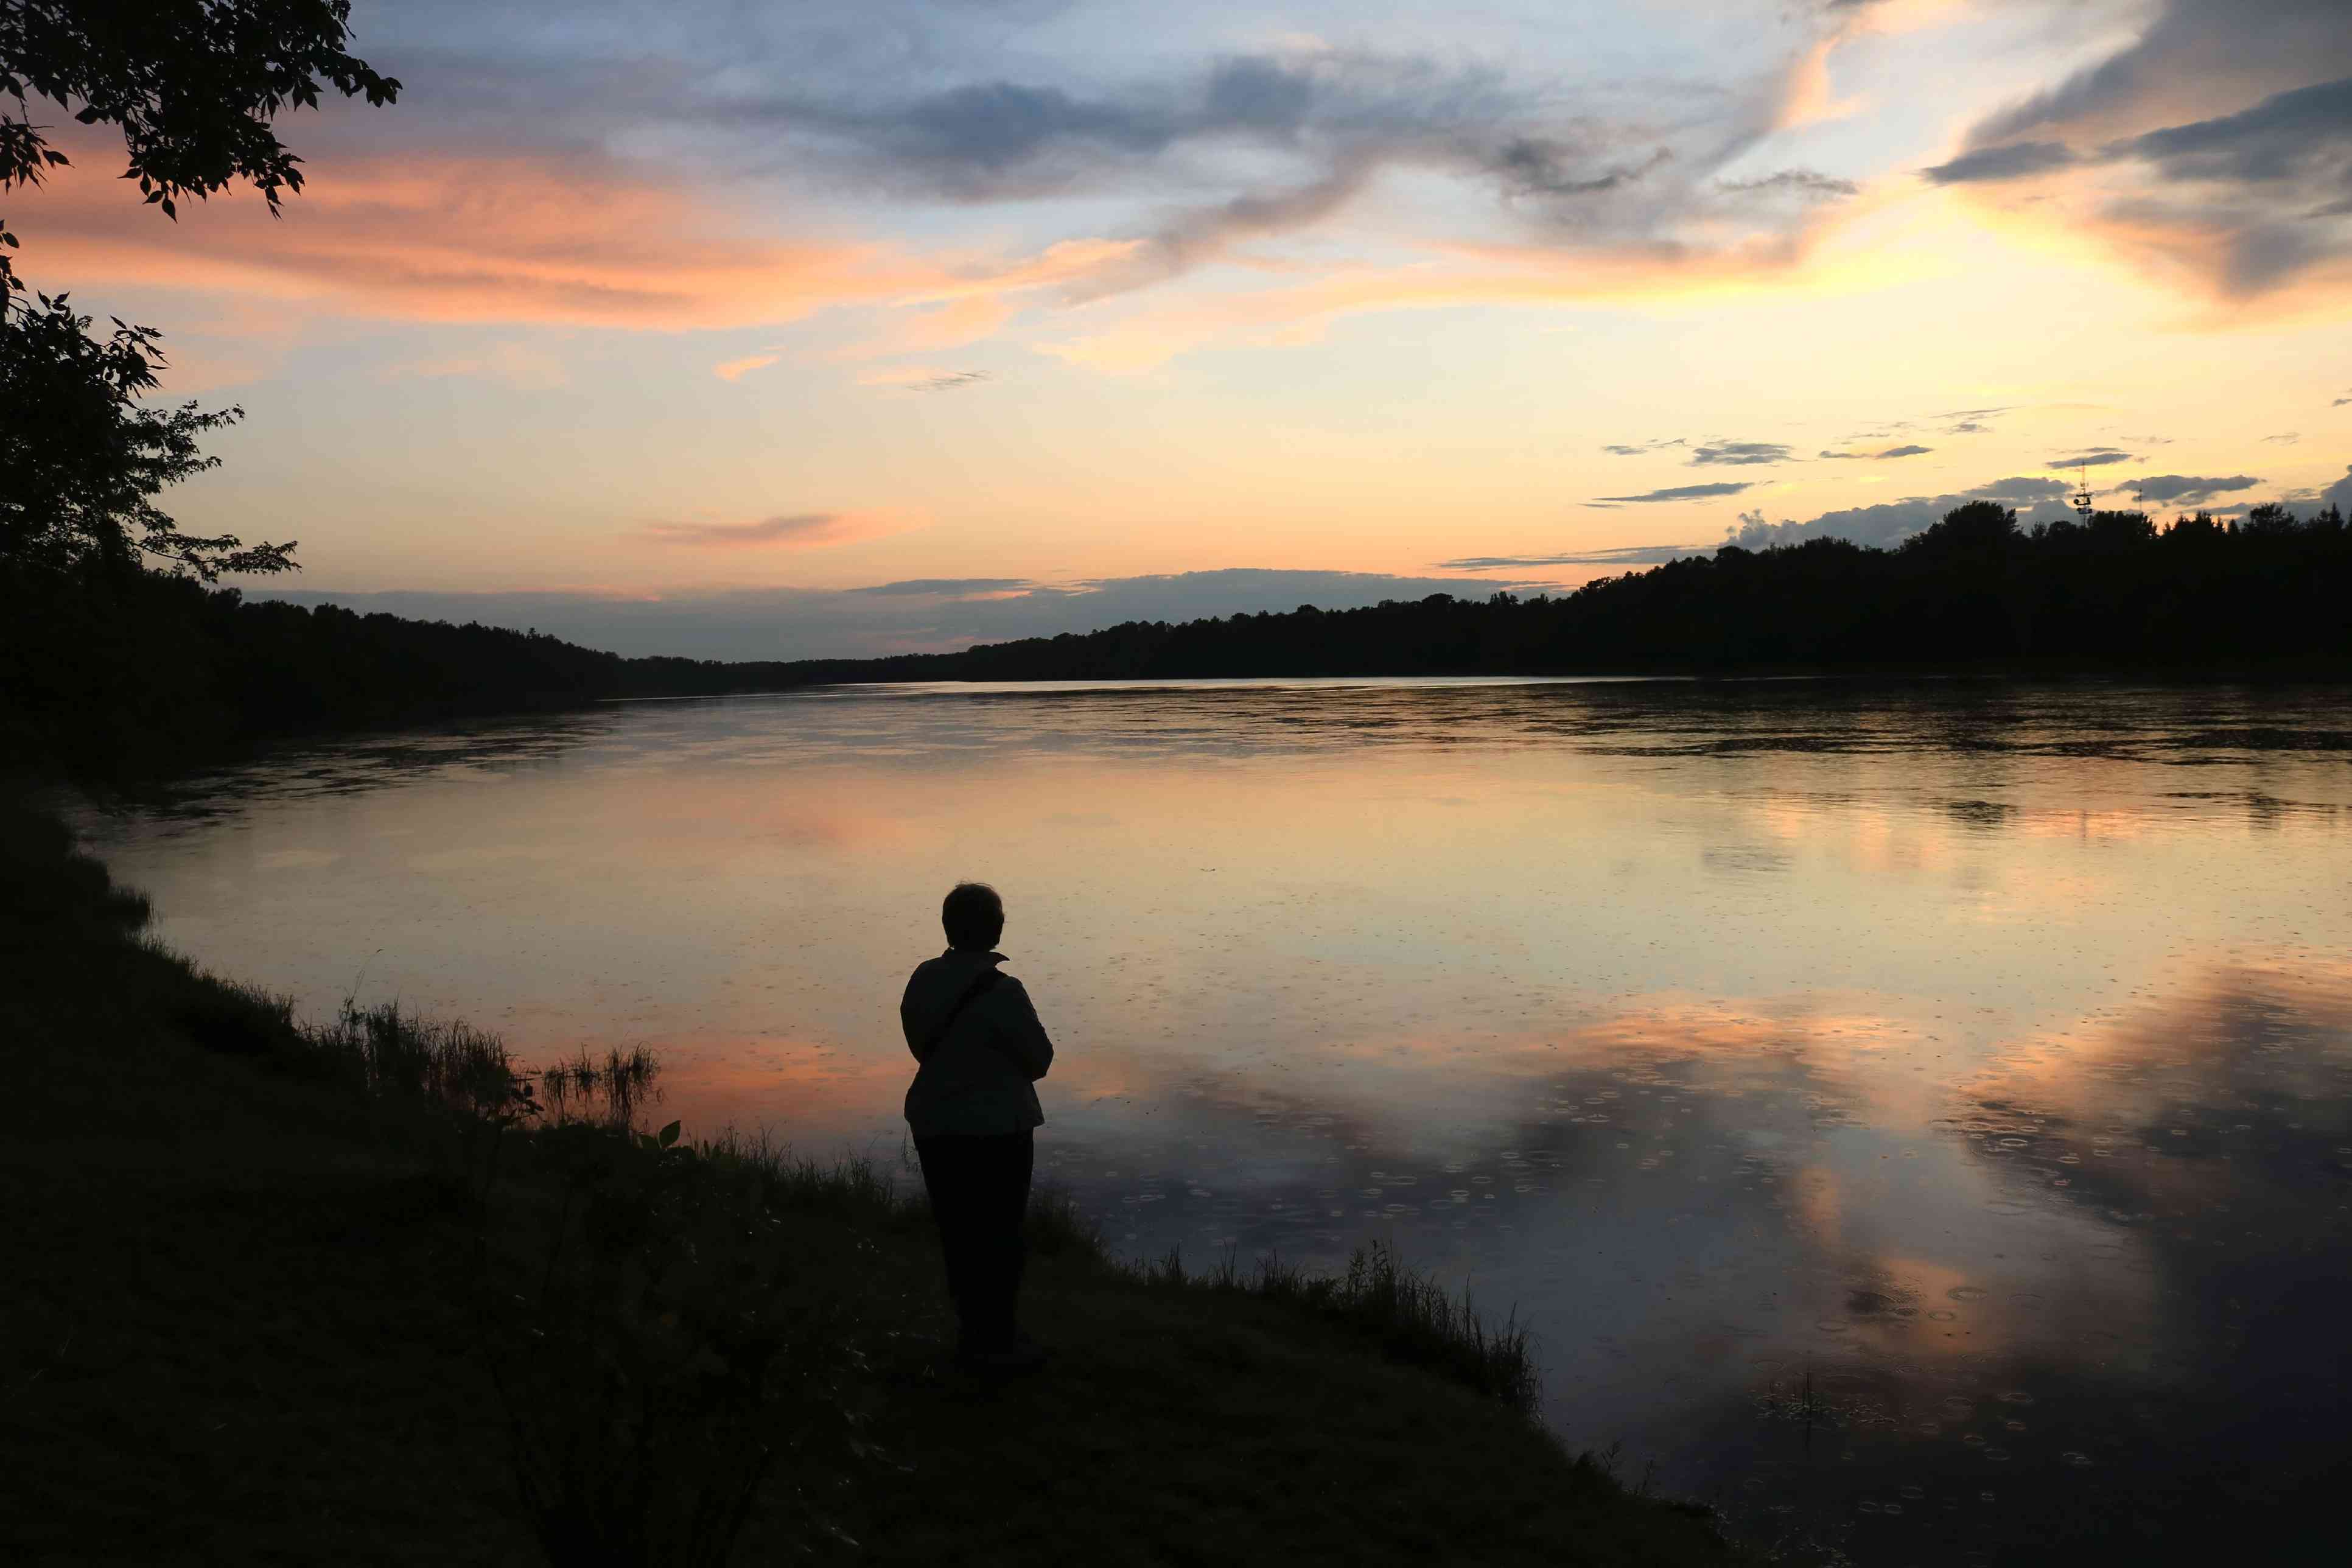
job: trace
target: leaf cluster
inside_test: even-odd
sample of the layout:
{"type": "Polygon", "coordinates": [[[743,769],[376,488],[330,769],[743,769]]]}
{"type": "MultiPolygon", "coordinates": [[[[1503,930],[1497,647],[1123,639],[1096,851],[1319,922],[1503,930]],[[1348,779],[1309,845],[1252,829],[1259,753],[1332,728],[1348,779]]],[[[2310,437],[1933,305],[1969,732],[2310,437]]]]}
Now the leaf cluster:
{"type": "Polygon", "coordinates": [[[199,452],[198,437],[241,419],[241,408],[203,412],[194,402],[162,410],[140,405],[165,363],[155,331],[113,319],[110,335],[92,336],[92,319],[75,312],[67,295],[44,295],[0,315],[0,405],[12,412],[0,425],[0,559],[68,572],[102,564],[121,571],[147,557],[210,582],[225,572],[271,573],[292,569],[294,542],[246,545],[235,535],[199,536],[183,532],[154,500],[164,488],[216,467],[219,459],[199,452]]]}
{"type": "Polygon", "coordinates": [[[0,189],[38,182],[47,170],[69,163],[31,120],[31,100],[43,99],[68,110],[79,123],[120,126],[129,158],[124,178],[136,181],[145,201],[174,218],[180,197],[210,195],[240,177],[255,184],[275,212],[285,191],[300,191],[302,162],[278,139],[271,122],[282,111],[319,107],[322,85],[380,107],[394,101],[402,86],[347,51],[351,34],[349,0],[0,0],[0,94],[16,100],[16,115],[0,117],[0,189]]]}
{"type": "MultiPolygon", "coordinates": [[[[322,86],[380,106],[394,101],[401,85],[350,53],[349,0],[0,0],[0,100],[14,100],[14,113],[0,110],[0,192],[35,184],[71,161],[32,119],[36,100],[57,105],[83,125],[113,124],[123,133],[128,168],[147,203],[175,219],[179,197],[209,195],[242,177],[258,188],[273,212],[304,183],[299,159],[279,141],[271,123],[279,113],[320,105],[322,86]]],[[[162,488],[215,466],[197,452],[197,437],[239,419],[242,411],[147,410],[136,405],[164,366],[155,330],[114,320],[111,335],[93,339],[64,293],[29,299],[9,255],[20,243],[0,217],[0,403],[12,416],[0,428],[0,563],[33,563],[63,571],[103,562],[121,571],[149,556],[209,582],[223,573],[289,570],[293,543],[246,546],[236,537],[184,534],[153,502],[162,488]]]]}

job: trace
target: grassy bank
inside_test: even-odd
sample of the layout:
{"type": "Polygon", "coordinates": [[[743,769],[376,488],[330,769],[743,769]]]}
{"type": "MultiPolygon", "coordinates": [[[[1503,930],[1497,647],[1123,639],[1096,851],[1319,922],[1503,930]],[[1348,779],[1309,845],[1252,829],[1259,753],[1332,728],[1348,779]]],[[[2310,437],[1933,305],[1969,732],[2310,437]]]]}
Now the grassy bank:
{"type": "Polygon", "coordinates": [[[203,974],[141,936],[147,911],[38,811],[0,806],[0,1080],[15,1125],[0,1153],[0,1201],[13,1215],[0,1382],[0,1559],[34,1562],[709,1562],[1706,1563],[1728,1560],[1705,1519],[1628,1493],[1537,1426],[1528,1344],[1374,1252],[1335,1279],[1276,1268],[1121,1264],[1066,1204],[1037,1205],[1026,1319],[1057,1353],[1045,1375],[998,1384],[957,1373],[924,1210],[886,1171],[809,1163],[771,1145],[642,1132],[652,1063],[578,1062],[559,1076],[524,1074],[492,1037],[378,1011],[305,1028],[278,1003],[203,974]]]}

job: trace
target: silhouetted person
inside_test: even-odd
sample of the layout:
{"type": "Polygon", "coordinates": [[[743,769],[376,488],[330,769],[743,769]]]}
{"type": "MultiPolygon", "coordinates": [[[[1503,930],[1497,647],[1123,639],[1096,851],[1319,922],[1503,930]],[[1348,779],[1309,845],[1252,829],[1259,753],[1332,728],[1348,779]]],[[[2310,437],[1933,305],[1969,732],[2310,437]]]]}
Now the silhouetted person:
{"type": "Polygon", "coordinates": [[[986,885],[964,882],[947,894],[941,910],[949,950],[918,966],[908,983],[899,1012],[908,1045],[920,1065],[906,1097],[905,1108],[940,1239],[948,1283],[961,1325],[959,1361],[983,1370],[1023,1370],[1041,1363],[1044,1352],[1016,1329],[1015,1303],[1025,1258],[1023,1227],[1034,1166],[1034,1130],[1045,1121],[1033,1084],[1049,1070],[1055,1051],[1020,981],[999,971],[1005,955],[992,951],[1004,924],[1001,899],[986,885]]]}

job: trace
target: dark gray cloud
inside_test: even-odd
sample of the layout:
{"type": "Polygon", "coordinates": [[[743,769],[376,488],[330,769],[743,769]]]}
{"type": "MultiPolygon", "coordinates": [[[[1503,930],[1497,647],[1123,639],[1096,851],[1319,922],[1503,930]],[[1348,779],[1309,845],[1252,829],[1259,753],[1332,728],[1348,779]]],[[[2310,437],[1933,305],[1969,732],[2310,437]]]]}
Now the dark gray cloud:
{"type": "Polygon", "coordinates": [[[2153,163],[2166,178],[2178,181],[2276,182],[2293,179],[2318,166],[2324,174],[2336,174],[2352,134],[2352,77],[2282,92],[2238,113],[2161,129],[2113,145],[2107,156],[2133,156],[2153,163]]]}
{"type": "Polygon", "coordinates": [[[2041,174],[2076,163],[2076,155],[2060,142],[2028,142],[1984,149],[1920,171],[1925,177],[1938,185],[2009,179],[2041,174]]]}
{"type": "MultiPolygon", "coordinates": [[[[1810,167],[1730,177],[1773,130],[1803,38],[1709,81],[1632,75],[1574,82],[1540,57],[1465,64],[1462,53],[1312,46],[1147,56],[1141,47],[1055,49],[1032,26],[1064,9],[1055,0],[864,0],[858,6],[664,6],[648,0],[516,0],[489,23],[459,0],[406,0],[370,22],[369,53],[413,78],[420,105],[466,144],[523,139],[568,151],[637,146],[724,176],[761,175],[803,189],[952,204],[1025,203],[1063,196],[1103,204],[1084,220],[1086,236],[1141,240],[1141,250],[1071,286],[1077,300],[1177,276],[1248,238],[1290,231],[1330,218],[1391,170],[1433,174],[1482,190],[1534,240],[1565,248],[1647,246],[1662,259],[1765,241],[1757,253],[1774,258],[1821,206],[1855,195],[1852,182],[1810,167]]],[[[1844,24],[1818,15],[1802,24],[1817,38],[1844,24]]]]}
{"type": "Polygon", "coordinates": [[[1727,182],[1720,174],[1769,133],[1780,97],[1780,66],[1742,85],[1683,91],[1665,112],[1622,88],[1592,89],[1566,102],[1555,84],[1519,79],[1505,69],[1358,50],[1327,49],[1232,56],[1127,82],[969,81],[897,97],[884,91],[847,100],[815,89],[730,98],[709,111],[732,128],[793,138],[883,188],[962,203],[1024,201],[1055,195],[1149,199],[1154,185],[1196,190],[1204,170],[1238,151],[1288,174],[1259,177],[1231,195],[1164,211],[1143,226],[1139,249],[1069,285],[1070,298],[1084,300],[1177,277],[1246,240],[1317,224],[1343,209],[1386,170],[1414,169],[1482,184],[1541,242],[1570,247],[1645,243],[1674,254],[1728,223],[1786,238],[1816,205],[1853,194],[1851,184],[1807,169],[1727,182]]]}
{"type": "Polygon", "coordinates": [[[1634,565],[1655,564],[1692,555],[1703,555],[1711,552],[1715,546],[1655,545],[1622,547],[1544,555],[1467,557],[1436,563],[1441,571],[1481,571],[1503,568],[1530,569],[1563,565],[1634,565]]]}
{"type": "Polygon", "coordinates": [[[1961,184],[2018,178],[2080,163],[2128,172],[2131,187],[2102,211],[2135,245],[2154,244],[2206,270],[2224,294],[2247,298],[2280,285],[2320,262],[2352,253],[2352,235],[2328,225],[2328,216],[2352,209],[2352,33],[2342,0],[2161,0],[2137,38],[2105,59],[1974,126],[1961,155],[1925,173],[1938,184],[1961,184]],[[2174,104],[2219,100],[2242,106],[2227,113],[2181,121],[2174,104]]]}
{"type": "Polygon", "coordinates": [[[2334,399],[2331,404],[2331,407],[2341,407],[2352,404],[2352,393],[2334,399]]]}
{"type": "Polygon", "coordinates": [[[2345,477],[2319,492],[2318,500],[2323,507],[2332,506],[2348,518],[2352,518],[2352,464],[2347,464],[2345,477]]]}
{"type": "Polygon", "coordinates": [[[2264,443],[2271,444],[2289,445],[2299,443],[2300,434],[2289,432],[2267,436],[2262,438],[2264,443]]]}
{"type": "Polygon", "coordinates": [[[879,585],[889,592],[774,588],[667,593],[659,598],[611,598],[581,593],[539,592],[467,594],[415,591],[362,594],[299,590],[252,595],[307,605],[329,603],[415,617],[539,629],[586,646],[634,656],[662,654],[719,659],[788,659],[949,649],[981,642],[1091,630],[1131,620],[1176,621],[1295,608],[1304,603],[1332,610],[1443,593],[1482,597],[1499,589],[1538,590],[1554,585],[1546,580],[1412,576],[1334,571],[1233,569],[1084,582],[1067,586],[1021,584],[999,596],[972,596],[977,579],[911,580],[916,584],[964,584],[963,592],[899,592],[907,584],[879,585]]]}
{"type": "Polygon", "coordinates": [[[1771,522],[1760,510],[1738,514],[1738,525],[1727,531],[1725,542],[1749,549],[1803,543],[1816,538],[1833,538],[1878,548],[1890,548],[1940,520],[1948,512],[1970,501],[1992,500],[2019,510],[2021,521],[2049,521],[2070,515],[2061,500],[2070,488],[2062,482],[2045,478],[2019,476],[1991,481],[1963,491],[1929,497],[1911,497],[1890,502],[1827,512],[1802,522],[1788,519],[1771,522]]]}
{"type": "Polygon", "coordinates": [[[1752,487],[1752,482],[1717,482],[1662,489],[1639,494],[1596,498],[1597,502],[1608,504],[1662,502],[1738,494],[1752,487]]]}
{"type": "Polygon", "coordinates": [[[1717,188],[1726,192],[1738,194],[1787,193],[1820,199],[1840,199],[1858,195],[1859,187],[1854,182],[1829,176],[1811,170],[1790,169],[1758,178],[1739,181],[1718,181],[1717,188]]]}
{"type": "Polygon", "coordinates": [[[2070,456],[2050,459],[2047,466],[2053,468],[2078,468],[2105,466],[2133,460],[2134,454],[2115,448],[2102,447],[2088,450],[2070,456]]]}
{"type": "Polygon", "coordinates": [[[1498,149],[1486,160],[1488,171],[1499,178],[1509,194],[1521,196],[1583,196],[1615,191],[1650,176],[1674,160],[1670,149],[1656,147],[1637,161],[1594,169],[1590,163],[1589,149],[1557,140],[1515,137],[1498,149]]]}
{"type": "Polygon", "coordinates": [[[2223,477],[2161,475],[2135,479],[2116,488],[2119,491],[2126,491],[2141,501],[2193,505],[2221,494],[2251,489],[2264,482],[2256,477],[2242,475],[2223,477]]]}
{"type": "Polygon", "coordinates": [[[1872,452],[1841,452],[1824,449],[1818,454],[1820,459],[1848,460],[1885,460],[1927,454],[1934,448],[1919,445],[1906,445],[1872,452]]]}
{"type": "Polygon", "coordinates": [[[2341,0],[2161,0],[2152,18],[2129,45],[2057,85],[1990,118],[1970,132],[1971,146],[1990,146],[2037,133],[2061,132],[2140,116],[2199,81],[2237,89],[2252,99],[2290,85],[2336,78],[2352,64],[2352,37],[2347,37],[2341,0]]]}
{"type": "Polygon", "coordinates": [[[1790,460],[1794,455],[1790,447],[1782,444],[1742,441],[1727,441],[1696,446],[1686,466],[1757,466],[1776,464],[1790,460]]]}
{"type": "Polygon", "coordinates": [[[1139,173],[1184,153],[1241,147],[1287,156],[1315,171],[1307,176],[1181,212],[1151,235],[1151,244],[1181,256],[1225,237],[1279,231],[1329,215],[1382,166],[1416,166],[1477,179],[1540,222],[1616,226],[1664,200],[1672,207],[1706,207],[1715,172],[1748,148],[1766,126],[1764,100],[1717,104],[1722,118],[1612,120],[1587,106],[1563,111],[1549,91],[1490,68],[1445,66],[1429,58],[1330,50],[1229,57],[1142,81],[1067,85],[1005,79],[966,82],[898,98],[886,93],[847,101],[813,90],[732,98],[709,111],[737,127],[765,127],[828,145],[886,183],[965,203],[1133,190],[1139,173]],[[1586,199],[1630,193],[1640,186],[1642,199],[1612,214],[1586,199]]]}
{"type": "Polygon", "coordinates": [[[1637,444],[1608,444],[1601,449],[1607,453],[1624,456],[1638,455],[1651,451],[1687,446],[1686,438],[1661,438],[1637,444]]]}

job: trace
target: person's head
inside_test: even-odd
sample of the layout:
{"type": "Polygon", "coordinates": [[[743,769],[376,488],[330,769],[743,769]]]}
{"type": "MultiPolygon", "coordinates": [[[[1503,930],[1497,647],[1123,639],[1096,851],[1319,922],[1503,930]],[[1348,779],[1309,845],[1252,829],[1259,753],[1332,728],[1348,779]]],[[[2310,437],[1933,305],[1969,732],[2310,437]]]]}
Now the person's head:
{"type": "Polygon", "coordinates": [[[942,922],[949,943],[954,949],[984,952],[992,949],[1001,938],[1003,923],[1003,908],[998,893],[985,883],[967,882],[959,884],[947,894],[942,906],[942,922]]]}

